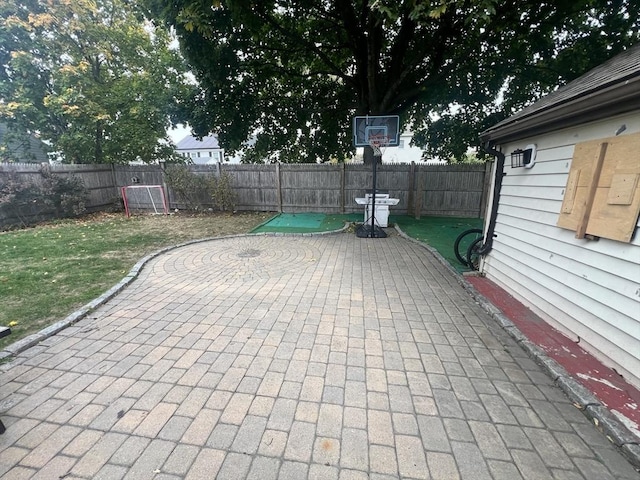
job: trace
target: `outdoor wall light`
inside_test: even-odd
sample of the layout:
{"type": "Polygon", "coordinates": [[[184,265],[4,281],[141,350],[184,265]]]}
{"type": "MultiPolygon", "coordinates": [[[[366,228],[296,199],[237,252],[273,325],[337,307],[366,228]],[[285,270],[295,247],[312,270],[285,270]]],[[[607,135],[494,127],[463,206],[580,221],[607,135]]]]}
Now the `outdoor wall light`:
{"type": "Polygon", "coordinates": [[[532,168],[535,163],[536,151],[536,146],[532,144],[525,146],[525,149],[517,149],[511,152],[511,168],[518,168],[522,167],[527,168],[532,168]]]}

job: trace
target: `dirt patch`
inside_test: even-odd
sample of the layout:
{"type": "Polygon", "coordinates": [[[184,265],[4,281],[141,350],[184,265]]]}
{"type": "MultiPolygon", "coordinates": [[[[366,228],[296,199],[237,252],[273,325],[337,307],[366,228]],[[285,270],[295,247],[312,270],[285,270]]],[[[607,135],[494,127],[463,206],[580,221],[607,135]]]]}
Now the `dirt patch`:
{"type": "Polygon", "coordinates": [[[145,229],[149,231],[155,230],[170,234],[175,238],[185,241],[193,239],[248,233],[256,227],[274,215],[273,213],[259,212],[242,212],[240,213],[212,213],[202,214],[174,213],[167,216],[153,216],[133,217],[133,220],[138,220],[145,229]]]}

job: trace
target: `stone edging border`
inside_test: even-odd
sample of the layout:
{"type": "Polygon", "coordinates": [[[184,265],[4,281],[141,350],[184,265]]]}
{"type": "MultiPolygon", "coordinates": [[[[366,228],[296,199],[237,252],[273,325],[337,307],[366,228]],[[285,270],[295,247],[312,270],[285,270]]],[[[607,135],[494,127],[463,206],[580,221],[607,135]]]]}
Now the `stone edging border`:
{"type": "Polygon", "coordinates": [[[428,250],[454,277],[457,281],[470,295],[526,352],[568,397],[571,401],[622,453],[634,467],[640,468],[640,439],[604,406],[597,397],[574,378],[563,367],[527,338],[511,320],[507,317],[458,272],[448,262],[439,252],[432,247],[408,236],[396,224],[395,229],[402,237],[428,250]]]}

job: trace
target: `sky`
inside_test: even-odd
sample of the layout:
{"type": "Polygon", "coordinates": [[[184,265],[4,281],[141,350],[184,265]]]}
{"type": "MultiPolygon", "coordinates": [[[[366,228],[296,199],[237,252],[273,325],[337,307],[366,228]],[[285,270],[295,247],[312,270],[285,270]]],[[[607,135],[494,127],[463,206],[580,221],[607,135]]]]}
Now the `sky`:
{"type": "Polygon", "coordinates": [[[168,134],[174,144],[176,144],[188,135],[192,134],[191,133],[190,128],[185,127],[183,124],[178,124],[176,128],[172,128],[168,130],[168,134]]]}

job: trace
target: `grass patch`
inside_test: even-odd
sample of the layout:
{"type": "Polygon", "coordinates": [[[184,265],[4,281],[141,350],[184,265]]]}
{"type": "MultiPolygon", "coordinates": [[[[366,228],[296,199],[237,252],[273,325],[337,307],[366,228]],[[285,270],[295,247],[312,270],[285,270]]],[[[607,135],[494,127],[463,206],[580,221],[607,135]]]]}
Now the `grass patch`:
{"type": "Polygon", "coordinates": [[[0,295],[2,307],[0,311],[0,325],[14,324],[11,335],[0,340],[0,348],[64,318],[76,309],[94,299],[122,279],[139,259],[158,249],[190,240],[249,232],[272,215],[264,213],[242,213],[195,216],[186,215],[125,217],[121,214],[98,214],[79,219],[56,222],[25,230],[0,233],[0,295]]]}

